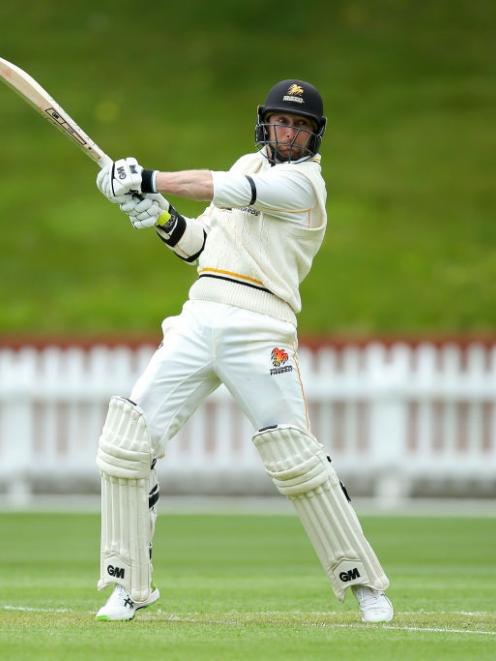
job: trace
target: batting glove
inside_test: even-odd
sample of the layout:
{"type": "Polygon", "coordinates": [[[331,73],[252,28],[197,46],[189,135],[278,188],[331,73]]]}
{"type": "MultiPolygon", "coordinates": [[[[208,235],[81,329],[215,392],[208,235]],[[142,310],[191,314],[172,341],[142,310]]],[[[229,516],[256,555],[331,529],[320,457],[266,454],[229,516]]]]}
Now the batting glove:
{"type": "Polygon", "coordinates": [[[97,176],[97,186],[104,196],[112,202],[118,203],[117,197],[130,193],[141,193],[141,174],[143,170],[135,158],[131,158],[119,159],[101,169],[97,176]]]}
{"type": "Polygon", "coordinates": [[[114,203],[119,203],[119,199],[115,196],[112,189],[111,180],[111,175],[113,168],[113,163],[111,163],[104,167],[99,171],[97,176],[96,183],[97,187],[104,196],[110,201],[114,203]]]}
{"type": "Polygon", "coordinates": [[[136,195],[126,195],[124,202],[120,197],[120,208],[129,218],[131,223],[135,229],[141,229],[153,227],[160,221],[167,220],[170,218],[169,212],[170,204],[161,194],[149,194],[143,197],[136,195]]]}

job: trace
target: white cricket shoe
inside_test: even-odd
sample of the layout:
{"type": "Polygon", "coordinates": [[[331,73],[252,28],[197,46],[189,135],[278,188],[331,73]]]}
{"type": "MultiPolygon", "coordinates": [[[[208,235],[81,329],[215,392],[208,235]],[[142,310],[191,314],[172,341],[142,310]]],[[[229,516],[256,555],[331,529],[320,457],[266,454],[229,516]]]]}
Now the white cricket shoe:
{"type": "Polygon", "coordinates": [[[121,584],[116,586],[106,603],[96,614],[96,620],[101,621],[127,621],[133,619],[137,610],[144,608],[154,603],[159,599],[160,595],[158,588],[153,588],[150,596],[147,601],[138,603],[134,602],[121,584]]]}
{"type": "Polygon", "coordinates": [[[363,622],[373,623],[388,622],[392,620],[394,615],[393,605],[385,593],[362,585],[352,586],[353,593],[359,604],[363,622]]]}

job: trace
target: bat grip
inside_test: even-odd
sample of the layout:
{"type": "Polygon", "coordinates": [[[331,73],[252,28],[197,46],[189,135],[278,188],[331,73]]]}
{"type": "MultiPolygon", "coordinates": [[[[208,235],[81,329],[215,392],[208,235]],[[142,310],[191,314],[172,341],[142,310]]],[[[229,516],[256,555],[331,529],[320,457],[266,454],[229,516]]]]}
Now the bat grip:
{"type": "Polygon", "coordinates": [[[102,169],[107,166],[111,164],[113,162],[112,160],[107,154],[103,153],[101,157],[99,158],[98,163],[99,167],[102,169]]]}

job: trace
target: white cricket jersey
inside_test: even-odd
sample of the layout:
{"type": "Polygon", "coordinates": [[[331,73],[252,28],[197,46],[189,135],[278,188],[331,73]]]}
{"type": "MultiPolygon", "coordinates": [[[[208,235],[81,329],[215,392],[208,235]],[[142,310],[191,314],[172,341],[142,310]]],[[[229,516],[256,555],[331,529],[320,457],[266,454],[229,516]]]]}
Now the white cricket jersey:
{"type": "Polygon", "coordinates": [[[241,157],[228,172],[213,172],[214,194],[212,203],[199,219],[209,236],[198,261],[198,279],[190,289],[189,298],[227,304],[261,313],[296,324],[296,315],[301,309],[299,285],[309,272],[314,257],[321,245],[326,227],[326,191],[320,168],[320,155],[301,163],[282,163],[271,167],[267,159],[259,152],[241,157]]]}

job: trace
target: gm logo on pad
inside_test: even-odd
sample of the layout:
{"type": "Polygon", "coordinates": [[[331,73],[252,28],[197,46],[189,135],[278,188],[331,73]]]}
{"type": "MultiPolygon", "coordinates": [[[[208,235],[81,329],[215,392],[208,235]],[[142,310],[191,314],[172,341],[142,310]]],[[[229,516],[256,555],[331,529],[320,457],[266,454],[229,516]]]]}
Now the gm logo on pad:
{"type": "Polygon", "coordinates": [[[118,578],[124,579],[125,574],[125,570],[126,569],[115,566],[109,564],[107,567],[107,571],[109,575],[118,578]]]}
{"type": "Polygon", "coordinates": [[[346,571],[340,572],[339,577],[342,582],[347,582],[360,578],[360,574],[358,568],[354,567],[353,569],[350,569],[346,571]]]}

